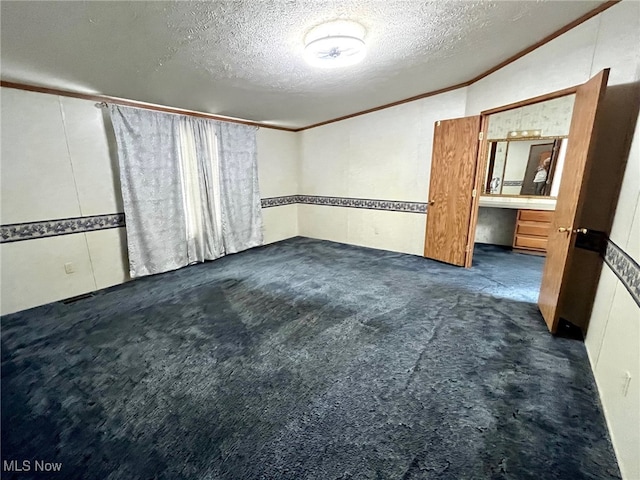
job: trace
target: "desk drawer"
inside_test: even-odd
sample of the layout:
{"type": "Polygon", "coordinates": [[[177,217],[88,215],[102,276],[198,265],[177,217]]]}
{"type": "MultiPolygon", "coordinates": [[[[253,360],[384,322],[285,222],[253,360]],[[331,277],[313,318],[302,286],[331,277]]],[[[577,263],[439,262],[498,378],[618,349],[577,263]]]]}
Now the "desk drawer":
{"type": "Polygon", "coordinates": [[[550,226],[550,224],[540,223],[518,223],[516,229],[516,235],[522,235],[544,237],[548,237],[550,226]]]}
{"type": "Polygon", "coordinates": [[[553,211],[533,210],[519,210],[518,216],[518,220],[521,221],[539,222],[546,223],[550,223],[554,212],[553,211]]]}
{"type": "Polygon", "coordinates": [[[518,235],[516,235],[514,241],[514,248],[523,248],[537,250],[542,251],[546,251],[547,244],[548,240],[546,237],[533,237],[518,235]]]}

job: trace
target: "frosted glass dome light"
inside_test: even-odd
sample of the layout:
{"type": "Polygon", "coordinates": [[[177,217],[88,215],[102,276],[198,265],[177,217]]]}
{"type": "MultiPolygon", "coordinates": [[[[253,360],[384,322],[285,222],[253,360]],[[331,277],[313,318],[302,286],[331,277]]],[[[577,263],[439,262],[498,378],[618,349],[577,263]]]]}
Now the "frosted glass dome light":
{"type": "Polygon", "coordinates": [[[320,25],[309,32],[305,38],[305,44],[304,57],[311,66],[332,68],[353,65],[362,61],[366,54],[366,46],[363,39],[365,32],[364,27],[355,22],[341,20],[320,25]]]}

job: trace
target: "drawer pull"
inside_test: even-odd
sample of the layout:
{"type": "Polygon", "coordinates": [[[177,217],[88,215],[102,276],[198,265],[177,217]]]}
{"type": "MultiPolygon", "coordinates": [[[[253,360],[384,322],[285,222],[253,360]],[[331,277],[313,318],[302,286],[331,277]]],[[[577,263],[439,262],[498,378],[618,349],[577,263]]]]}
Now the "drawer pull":
{"type": "Polygon", "coordinates": [[[584,228],[573,229],[573,233],[583,234],[587,234],[588,233],[588,229],[584,228]]]}

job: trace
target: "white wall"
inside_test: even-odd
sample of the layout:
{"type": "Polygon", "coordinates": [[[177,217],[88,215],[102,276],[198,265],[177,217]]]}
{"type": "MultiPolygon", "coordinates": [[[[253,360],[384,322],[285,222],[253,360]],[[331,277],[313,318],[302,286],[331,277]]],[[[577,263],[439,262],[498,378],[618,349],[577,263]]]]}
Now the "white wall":
{"type": "MultiPolygon", "coordinates": [[[[263,128],[259,128],[257,135],[259,185],[261,198],[296,195],[299,189],[298,181],[299,145],[299,135],[295,133],[263,128]]],[[[264,236],[264,243],[266,244],[293,237],[298,235],[298,204],[263,208],[264,236]]]]}
{"type": "MultiPolygon", "coordinates": [[[[626,479],[640,479],[640,308],[633,300],[629,292],[610,269],[605,266],[599,282],[588,331],[585,342],[622,471],[626,479]],[[625,396],[623,388],[627,371],[631,376],[629,389],[625,396]]],[[[640,120],[635,131],[610,238],[638,263],[640,263],[640,120]]]]}
{"type": "MultiPolygon", "coordinates": [[[[0,92],[1,107],[1,224],[20,223],[123,212],[113,133],[105,111],[94,106],[95,102],[59,96],[2,88],[0,92]]],[[[71,297],[124,282],[129,279],[125,228],[118,228],[0,244],[0,312],[4,314],[71,297]],[[75,271],[67,275],[63,266],[72,262],[75,271]]],[[[294,133],[262,128],[257,133],[260,189],[262,197],[296,194],[297,190],[298,137],[294,133]]],[[[268,243],[297,235],[297,205],[264,208],[265,243],[268,243]]]]}
{"type": "MultiPolygon", "coordinates": [[[[3,224],[19,223],[122,212],[121,196],[110,153],[111,143],[103,119],[103,112],[90,102],[76,99],[1,88],[1,170],[2,200],[1,219],[3,224]]],[[[128,279],[124,228],[8,243],[0,245],[1,265],[1,310],[3,314],[77,295],[123,282],[128,279]],[[75,271],[71,274],[65,274],[64,263],[72,263],[75,271]]]]}
{"type": "MultiPolygon", "coordinates": [[[[465,88],[301,132],[300,194],[423,202],[427,202],[433,137],[433,125],[438,119],[464,117],[465,88]]],[[[423,251],[426,219],[424,214],[309,205],[299,205],[299,227],[300,235],[420,255],[423,251]]]]}

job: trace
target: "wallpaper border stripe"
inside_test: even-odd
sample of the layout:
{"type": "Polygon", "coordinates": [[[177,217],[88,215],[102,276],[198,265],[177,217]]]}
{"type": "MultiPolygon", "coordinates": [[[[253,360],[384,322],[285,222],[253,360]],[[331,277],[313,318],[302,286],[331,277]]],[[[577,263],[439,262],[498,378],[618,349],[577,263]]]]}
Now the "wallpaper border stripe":
{"type": "Polygon", "coordinates": [[[292,195],[288,196],[273,197],[262,199],[262,207],[266,208],[284,205],[295,204],[303,204],[340,207],[390,211],[426,214],[427,206],[426,202],[419,202],[388,200],[347,197],[324,196],[309,195],[292,195]]]}
{"type": "Polygon", "coordinates": [[[616,244],[612,240],[608,239],[604,255],[604,261],[618,278],[628,291],[638,306],[640,306],[640,265],[629,255],[616,244]]]}
{"type": "Polygon", "coordinates": [[[289,196],[284,196],[270,197],[261,199],[261,204],[262,208],[268,208],[272,207],[288,205],[298,203],[298,195],[287,195],[289,196]]]}
{"type": "MultiPolygon", "coordinates": [[[[115,228],[125,227],[125,213],[99,215],[0,225],[0,243],[7,243],[115,228]]],[[[423,202],[414,202],[357,198],[307,195],[289,195],[261,199],[262,208],[267,208],[295,204],[303,204],[342,207],[399,212],[426,214],[427,204],[423,202]]],[[[640,307],[640,265],[612,240],[608,239],[604,254],[604,261],[630,293],[636,304],[640,307]]]]}
{"type": "Polygon", "coordinates": [[[57,236],[123,227],[125,226],[125,218],[123,213],[115,213],[82,217],[78,217],[2,225],[0,227],[0,243],[8,243],[27,240],[57,236]]]}

